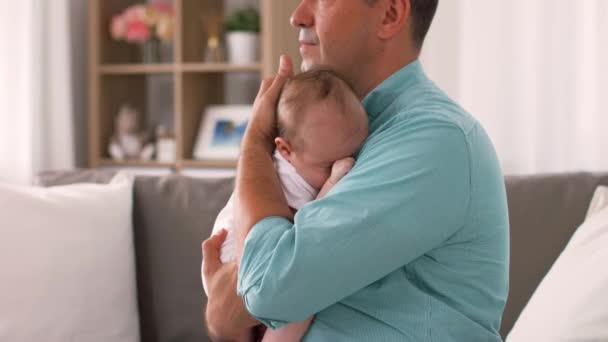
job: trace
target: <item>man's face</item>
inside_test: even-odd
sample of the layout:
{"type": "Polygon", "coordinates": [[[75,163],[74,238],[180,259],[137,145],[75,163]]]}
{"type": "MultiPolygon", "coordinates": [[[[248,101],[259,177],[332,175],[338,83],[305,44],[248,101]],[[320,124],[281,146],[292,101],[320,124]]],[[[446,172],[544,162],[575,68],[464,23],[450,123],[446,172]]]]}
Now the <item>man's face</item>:
{"type": "Polygon", "coordinates": [[[302,70],[306,71],[315,66],[326,66],[332,68],[346,76],[350,76],[364,63],[368,63],[375,53],[373,28],[375,24],[371,14],[373,10],[364,0],[302,0],[292,16],[291,24],[295,27],[300,29],[300,52],[303,59],[302,70]]]}

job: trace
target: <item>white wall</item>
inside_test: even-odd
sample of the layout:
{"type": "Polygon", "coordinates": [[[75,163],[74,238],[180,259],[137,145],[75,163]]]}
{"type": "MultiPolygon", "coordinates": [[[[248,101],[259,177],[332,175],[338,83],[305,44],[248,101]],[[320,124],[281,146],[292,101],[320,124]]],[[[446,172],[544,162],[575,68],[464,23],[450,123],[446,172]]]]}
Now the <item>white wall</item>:
{"type": "Polygon", "coordinates": [[[421,59],[430,78],[436,82],[449,95],[454,98],[459,98],[461,94],[459,80],[461,79],[460,70],[461,56],[459,46],[462,27],[461,26],[461,6],[458,0],[445,0],[440,2],[435,18],[426,40],[421,59]]]}
{"type": "Polygon", "coordinates": [[[605,156],[608,140],[604,138],[608,123],[608,115],[602,104],[608,77],[608,0],[573,1],[569,0],[440,0],[438,12],[428,37],[422,58],[427,74],[444,90],[482,123],[492,139],[505,172],[511,174],[549,173],[583,171],[608,171],[608,160],[605,156]]]}

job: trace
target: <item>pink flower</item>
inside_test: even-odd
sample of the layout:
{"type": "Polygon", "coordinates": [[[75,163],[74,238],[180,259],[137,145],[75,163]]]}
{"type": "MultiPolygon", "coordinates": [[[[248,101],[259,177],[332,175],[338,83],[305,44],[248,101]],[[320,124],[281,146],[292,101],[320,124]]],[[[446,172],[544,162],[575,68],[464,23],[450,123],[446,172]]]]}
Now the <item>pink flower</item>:
{"type": "Polygon", "coordinates": [[[111,34],[114,40],[120,40],[124,39],[127,32],[127,22],[124,18],[123,16],[117,15],[112,18],[111,27],[111,34]]]}
{"type": "Polygon", "coordinates": [[[172,15],[173,13],[173,8],[171,4],[166,2],[161,1],[157,1],[153,3],[152,6],[154,8],[158,11],[165,14],[172,15]]]}
{"type": "Polygon", "coordinates": [[[130,22],[135,21],[144,21],[146,18],[146,7],[143,5],[135,5],[126,9],[124,13],[125,20],[130,23],[130,22]]]}
{"type": "Polygon", "coordinates": [[[145,22],[138,20],[133,21],[128,21],[127,27],[126,40],[130,42],[138,42],[142,43],[150,39],[151,35],[150,29],[145,22]]]}

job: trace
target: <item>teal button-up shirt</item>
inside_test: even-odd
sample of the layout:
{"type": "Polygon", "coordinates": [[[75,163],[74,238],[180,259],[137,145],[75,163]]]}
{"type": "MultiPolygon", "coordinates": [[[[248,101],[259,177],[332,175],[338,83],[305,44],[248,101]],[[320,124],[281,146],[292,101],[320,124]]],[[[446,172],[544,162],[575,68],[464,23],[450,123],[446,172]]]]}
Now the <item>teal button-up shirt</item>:
{"type": "Polygon", "coordinates": [[[501,341],[498,331],[508,291],[509,225],[504,181],[492,143],[478,122],[452,101],[425,76],[419,61],[415,61],[392,75],[366,97],[363,102],[370,119],[370,135],[358,154],[355,168],[322,199],[311,202],[296,213],[293,223],[282,217],[269,217],[256,224],[247,238],[238,275],[238,291],[250,313],[273,329],[316,315],[304,341],[501,341]]]}

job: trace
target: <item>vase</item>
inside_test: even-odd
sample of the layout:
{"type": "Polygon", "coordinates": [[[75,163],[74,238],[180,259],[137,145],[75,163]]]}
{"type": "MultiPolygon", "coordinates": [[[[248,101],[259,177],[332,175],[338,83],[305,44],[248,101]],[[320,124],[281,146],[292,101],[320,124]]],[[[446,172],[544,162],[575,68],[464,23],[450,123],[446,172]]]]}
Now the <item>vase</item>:
{"type": "Polygon", "coordinates": [[[258,60],[258,34],[253,32],[238,32],[231,32],[226,35],[228,54],[228,59],[230,63],[239,64],[243,64],[256,63],[258,60]]]}
{"type": "Polygon", "coordinates": [[[140,43],[141,48],[142,62],[146,64],[171,63],[172,59],[173,48],[171,43],[166,43],[159,41],[161,40],[153,39],[141,44],[140,43]]]}

